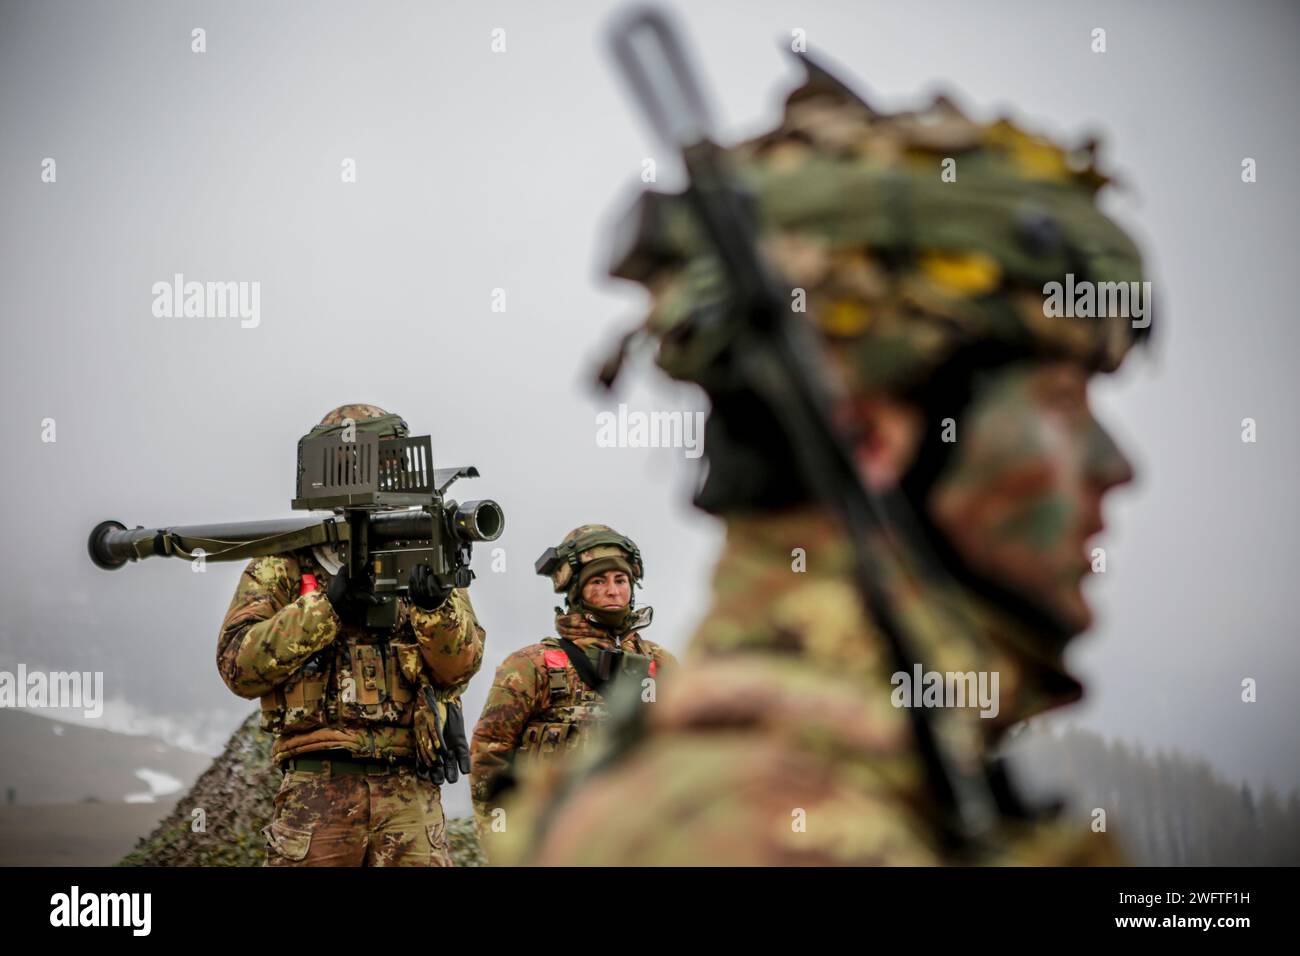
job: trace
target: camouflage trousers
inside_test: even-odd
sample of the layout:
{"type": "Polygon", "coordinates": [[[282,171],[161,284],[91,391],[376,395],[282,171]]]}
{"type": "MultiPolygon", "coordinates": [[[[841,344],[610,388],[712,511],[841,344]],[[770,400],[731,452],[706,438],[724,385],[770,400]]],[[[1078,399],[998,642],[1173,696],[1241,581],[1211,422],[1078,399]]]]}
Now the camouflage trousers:
{"type": "Polygon", "coordinates": [[[453,866],[438,786],[405,768],[371,774],[287,771],[274,798],[275,812],[272,822],[261,831],[267,840],[267,866],[453,866]]]}

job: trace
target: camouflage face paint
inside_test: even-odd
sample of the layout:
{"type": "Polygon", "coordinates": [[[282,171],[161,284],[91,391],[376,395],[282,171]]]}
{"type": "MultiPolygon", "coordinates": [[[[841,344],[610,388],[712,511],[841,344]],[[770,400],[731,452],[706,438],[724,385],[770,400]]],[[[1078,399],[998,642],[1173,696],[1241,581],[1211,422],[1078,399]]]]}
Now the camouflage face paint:
{"type": "Polygon", "coordinates": [[[1087,629],[1093,618],[1080,586],[1091,567],[1090,538],[1102,531],[1101,499],[1109,489],[1133,479],[1132,466],[1092,414],[1087,397],[1088,371],[1070,360],[1014,363],[977,378],[969,406],[959,422],[954,451],[926,501],[931,519],[972,571],[1053,617],[1072,634],[1087,629]]]}
{"type": "Polygon", "coordinates": [[[627,574],[621,571],[609,571],[594,576],[585,583],[582,590],[583,601],[590,606],[600,608],[618,608],[628,606],[631,598],[631,581],[627,574]]]}

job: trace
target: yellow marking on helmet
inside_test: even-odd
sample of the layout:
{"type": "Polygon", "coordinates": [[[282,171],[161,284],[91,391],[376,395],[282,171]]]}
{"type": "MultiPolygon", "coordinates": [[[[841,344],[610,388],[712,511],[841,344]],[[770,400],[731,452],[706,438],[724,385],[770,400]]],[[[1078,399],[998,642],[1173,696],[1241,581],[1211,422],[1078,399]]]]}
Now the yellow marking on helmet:
{"type": "Polygon", "coordinates": [[[829,302],[818,314],[818,324],[825,333],[834,336],[851,337],[860,334],[871,325],[872,318],[871,313],[867,306],[859,300],[847,298],[841,298],[829,302]]]}
{"type": "Polygon", "coordinates": [[[1030,135],[1007,121],[1003,120],[986,127],[983,138],[988,145],[1001,148],[1006,154],[1008,159],[1026,178],[1065,181],[1072,179],[1075,175],[1063,150],[1048,140],[1030,135]]]}
{"type": "Polygon", "coordinates": [[[1003,272],[997,260],[988,254],[980,252],[926,252],[919,257],[920,269],[927,279],[947,295],[954,297],[973,297],[986,294],[999,287],[1003,272]]]}

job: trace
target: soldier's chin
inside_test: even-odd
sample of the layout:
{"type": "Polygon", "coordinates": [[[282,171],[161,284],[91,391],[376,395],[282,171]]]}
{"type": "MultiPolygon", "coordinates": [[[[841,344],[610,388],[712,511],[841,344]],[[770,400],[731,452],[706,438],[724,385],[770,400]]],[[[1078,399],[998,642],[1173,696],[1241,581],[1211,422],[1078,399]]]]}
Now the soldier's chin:
{"type": "Polygon", "coordinates": [[[1075,591],[1068,600],[1064,615],[1066,628],[1076,634],[1082,633],[1090,629],[1094,621],[1094,615],[1092,609],[1080,591],[1075,591]]]}
{"type": "Polygon", "coordinates": [[[1051,588],[1040,587],[1030,588],[1025,586],[1009,588],[1006,593],[1018,603],[1022,617],[1031,627],[1055,635],[1055,640],[1063,643],[1089,629],[1093,622],[1093,613],[1079,586],[1062,584],[1051,588]]]}
{"type": "Polygon", "coordinates": [[[1064,586],[1047,602],[1039,602],[1042,613],[1053,621],[1062,634],[1072,636],[1078,635],[1086,631],[1092,626],[1094,619],[1093,612],[1079,587],[1064,586]]]}

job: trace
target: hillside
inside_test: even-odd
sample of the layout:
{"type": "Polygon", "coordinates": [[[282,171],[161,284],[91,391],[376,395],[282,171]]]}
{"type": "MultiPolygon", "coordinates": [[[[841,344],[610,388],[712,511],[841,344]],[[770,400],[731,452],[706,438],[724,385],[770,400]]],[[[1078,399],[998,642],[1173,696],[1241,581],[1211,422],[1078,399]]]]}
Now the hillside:
{"type": "Polygon", "coordinates": [[[156,738],[123,734],[55,720],[24,711],[0,708],[0,802],[6,805],[67,804],[90,800],[106,803],[147,802],[161,795],[179,796],[211,762],[210,756],[173,747],[156,738]]]}
{"type": "MultiPolygon", "coordinates": [[[[270,762],[272,738],[261,732],[256,711],[235,731],[223,752],[202,775],[172,812],[122,860],[122,865],[161,866],[255,866],[263,864],[266,850],[259,830],[269,822],[273,811],[272,800],[281,778],[270,762]],[[202,833],[193,829],[193,810],[204,809],[205,827],[202,833]]],[[[483,861],[470,819],[462,818],[448,821],[454,859],[461,865],[481,865],[483,861]]]]}
{"type": "Polygon", "coordinates": [[[210,756],[177,748],[154,738],[128,735],[59,721],[19,710],[1,709],[0,714],[0,866],[30,866],[53,865],[90,866],[113,865],[137,841],[139,834],[153,828],[212,761],[210,756]]]}

